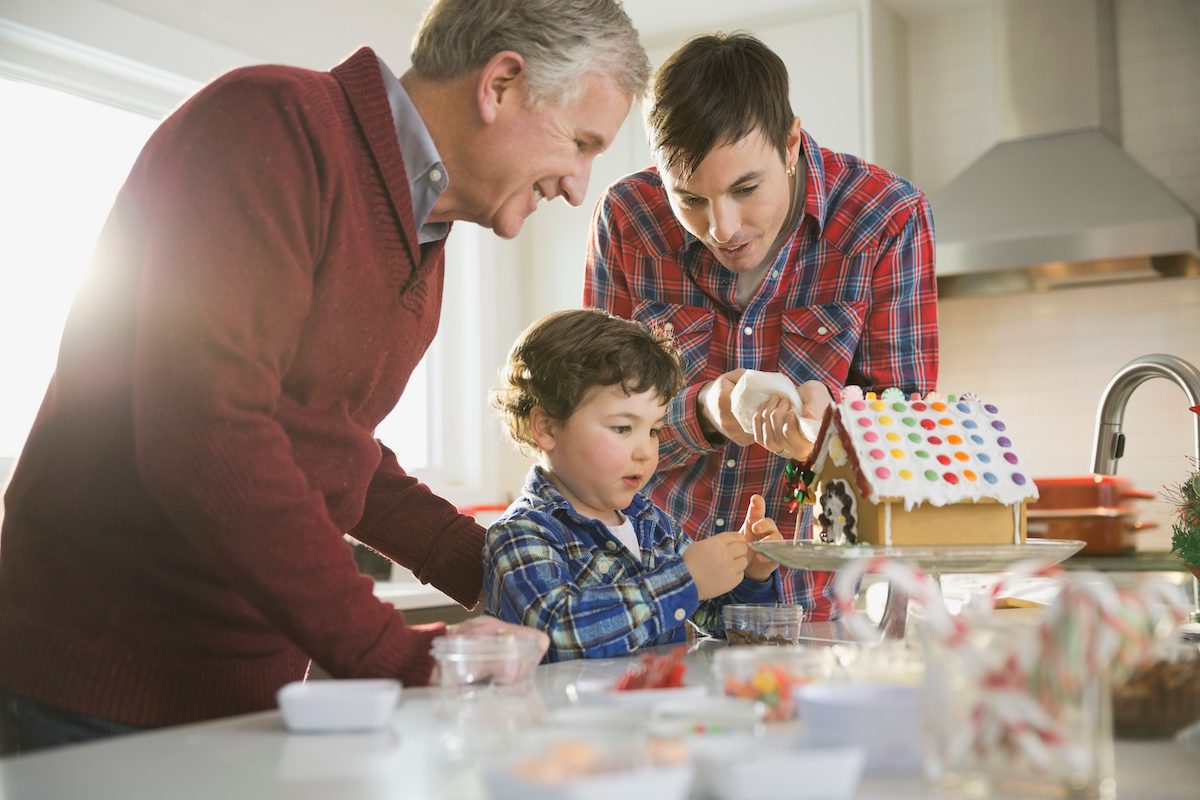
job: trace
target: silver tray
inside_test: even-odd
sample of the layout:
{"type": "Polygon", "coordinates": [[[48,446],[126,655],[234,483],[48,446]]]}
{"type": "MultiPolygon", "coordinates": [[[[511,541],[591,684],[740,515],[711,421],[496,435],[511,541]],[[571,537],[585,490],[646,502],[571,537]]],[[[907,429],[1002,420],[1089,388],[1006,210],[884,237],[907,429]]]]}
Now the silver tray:
{"type": "Polygon", "coordinates": [[[1059,563],[1080,550],[1086,543],[1078,540],[1030,539],[1025,544],[880,546],[866,544],[858,545],[837,545],[814,541],[771,541],[750,543],[752,548],[782,565],[795,568],[835,571],[855,560],[882,556],[917,564],[931,572],[946,573],[1001,572],[1020,560],[1033,559],[1059,563]]]}

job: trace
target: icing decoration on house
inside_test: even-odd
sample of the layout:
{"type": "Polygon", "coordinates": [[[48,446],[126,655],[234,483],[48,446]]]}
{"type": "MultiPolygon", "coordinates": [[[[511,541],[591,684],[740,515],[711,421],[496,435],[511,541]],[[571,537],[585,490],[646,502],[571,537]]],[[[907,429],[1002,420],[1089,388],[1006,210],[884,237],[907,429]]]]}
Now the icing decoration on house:
{"type": "Polygon", "coordinates": [[[879,395],[847,386],[841,393],[842,400],[828,409],[806,468],[812,471],[818,507],[815,517],[822,542],[898,545],[1022,543],[1026,534],[1025,504],[1039,496],[997,407],[971,394],[906,398],[901,391],[886,390],[879,395]]]}

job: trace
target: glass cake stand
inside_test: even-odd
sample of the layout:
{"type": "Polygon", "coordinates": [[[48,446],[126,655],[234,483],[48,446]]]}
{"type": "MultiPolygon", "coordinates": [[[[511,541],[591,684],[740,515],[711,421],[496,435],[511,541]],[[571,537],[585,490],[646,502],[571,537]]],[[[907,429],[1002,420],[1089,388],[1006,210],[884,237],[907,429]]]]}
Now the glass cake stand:
{"type": "MultiPolygon", "coordinates": [[[[1022,544],[986,545],[931,545],[885,546],[867,544],[853,545],[839,545],[807,540],[754,542],[749,546],[779,564],[793,568],[836,571],[854,561],[866,558],[886,557],[918,565],[938,582],[941,574],[1004,572],[1016,562],[1030,559],[1057,564],[1082,549],[1086,542],[1078,540],[1030,539],[1022,544]]],[[[879,627],[884,638],[903,638],[906,626],[908,597],[891,584],[879,627]]]]}

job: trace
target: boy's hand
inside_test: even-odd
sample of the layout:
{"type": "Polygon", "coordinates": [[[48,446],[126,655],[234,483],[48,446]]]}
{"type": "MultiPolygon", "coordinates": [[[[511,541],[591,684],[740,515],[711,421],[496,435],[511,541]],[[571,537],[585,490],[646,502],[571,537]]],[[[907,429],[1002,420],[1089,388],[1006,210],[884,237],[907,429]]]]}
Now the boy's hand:
{"type": "MultiPolygon", "coordinates": [[[[760,495],[755,494],[751,498],[745,522],[739,532],[747,543],[765,540],[782,540],[783,538],[772,518],[765,517],[765,499],[760,495]]],[[[758,553],[751,550],[751,556],[744,571],[744,576],[759,582],[766,582],[779,564],[758,553]]]]}
{"type": "Polygon", "coordinates": [[[729,592],[740,583],[746,571],[750,553],[745,538],[740,532],[727,531],[692,543],[684,552],[682,557],[695,583],[701,601],[729,592]]]}

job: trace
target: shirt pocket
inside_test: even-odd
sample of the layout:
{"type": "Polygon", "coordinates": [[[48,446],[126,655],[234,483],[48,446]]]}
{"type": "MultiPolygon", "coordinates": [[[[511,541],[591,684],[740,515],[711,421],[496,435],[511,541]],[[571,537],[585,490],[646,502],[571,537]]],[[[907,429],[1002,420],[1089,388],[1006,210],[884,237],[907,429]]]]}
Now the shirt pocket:
{"type": "Polygon", "coordinates": [[[779,361],[780,371],[799,383],[809,380],[817,380],[831,387],[843,387],[863,333],[866,301],[848,301],[788,309],[783,313],[779,361]]]}
{"type": "Polygon", "coordinates": [[[651,328],[659,327],[672,335],[680,351],[688,384],[703,374],[708,362],[715,311],[713,308],[691,306],[650,300],[638,303],[633,310],[633,319],[651,328]]]}
{"type": "Polygon", "coordinates": [[[596,547],[587,546],[579,543],[573,543],[567,547],[567,553],[570,564],[570,569],[575,585],[581,588],[611,584],[623,579],[627,573],[619,554],[596,547]]]}

